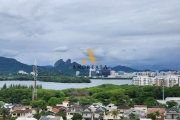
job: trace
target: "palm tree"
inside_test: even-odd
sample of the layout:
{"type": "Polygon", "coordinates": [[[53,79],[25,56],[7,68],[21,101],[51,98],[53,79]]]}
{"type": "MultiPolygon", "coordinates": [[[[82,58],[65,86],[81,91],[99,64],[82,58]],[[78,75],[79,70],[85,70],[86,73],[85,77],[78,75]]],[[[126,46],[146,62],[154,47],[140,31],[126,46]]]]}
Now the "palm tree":
{"type": "Polygon", "coordinates": [[[9,111],[5,108],[3,107],[1,110],[2,115],[3,119],[3,120],[7,120],[7,116],[9,115],[9,111]]]}
{"type": "Polygon", "coordinates": [[[116,117],[117,119],[118,111],[116,110],[114,110],[110,113],[112,113],[114,120],[115,120],[116,117]]]}
{"type": "Polygon", "coordinates": [[[104,116],[104,113],[100,113],[99,116],[100,120],[103,120],[104,116]]]}

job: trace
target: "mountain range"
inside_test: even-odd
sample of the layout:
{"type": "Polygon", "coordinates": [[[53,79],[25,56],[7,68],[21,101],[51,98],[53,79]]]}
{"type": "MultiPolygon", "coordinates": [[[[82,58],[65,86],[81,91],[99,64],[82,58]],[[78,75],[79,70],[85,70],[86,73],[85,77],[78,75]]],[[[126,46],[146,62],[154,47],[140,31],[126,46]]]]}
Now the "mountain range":
{"type": "MultiPolygon", "coordinates": [[[[61,59],[57,61],[54,65],[54,66],[49,65],[45,66],[38,66],[38,71],[40,72],[44,70],[50,70],[55,71],[55,70],[70,74],[75,75],[76,73],[76,71],[80,71],[80,74],[86,76],[88,75],[88,70],[86,70],[78,68],[75,69],[72,67],[77,66],[81,66],[81,65],[75,62],[72,62],[72,64],[70,59],[69,59],[65,62],[61,59]]],[[[22,70],[26,72],[28,72],[28,73],[33,71],[33,65],[28,65],[20,62],[15,59],[11,58],[0,57],[0,73],[16,73],[20,70],[22,70]]]]}
{"type": "MultiPolygon", "coordinates": [[[[49,70],[57,70],[66,73],[74,75],[76,74],[76,71],[80,71],[80,74],[83,75],[88,75],[88,71],[87,69],[83,69],[76,67],[76,69],[74,69],[74,66],[81,66],[81,65],[75,62],[71,62],[71,59],[66,60],[68,61],[63,61],[63,59],[59,59],[61,60],[56,61],[54,65],[54,66],[49,65],[47,66],[38,66],[38,71],[49,70]]],[[[16,73],[20,70],[23,70],[27,72],[32,72],[33,70],[33,65],[28,65],[20,62],[15,59],[11,58],[0,57],[0,73],[4,72],[11,73],[16,73]]],[[[125,66],[117,65],[119,66],[112,67],[111,70],[118,71],[132,72],[143,71],[152,71],[148,69],[143,70],[139,70],[135,69],[125,66]]],[[[170,69],[166,69],[164,70],[158,70],[161,71],[170,71],[170,69]]]]}

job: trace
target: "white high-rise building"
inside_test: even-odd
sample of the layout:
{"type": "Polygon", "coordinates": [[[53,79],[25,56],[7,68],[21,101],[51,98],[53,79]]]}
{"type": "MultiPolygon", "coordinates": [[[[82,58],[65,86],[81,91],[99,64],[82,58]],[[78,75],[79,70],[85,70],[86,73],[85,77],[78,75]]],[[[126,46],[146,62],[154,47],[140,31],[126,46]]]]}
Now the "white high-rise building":
{"type": "Polygon", "coordinates": [[[80,72],[81,71],[76,71],[76,76],[79,76],[80,72]]]}
{"type": "Polygon", "coordinates": [[[115,76],[115,71],[111,70],[110,72],[110,76],[115,76]]]}
{"type": "Polygon", "coordinates": [[[22,70],[19,70],[18,72],[19,74],[28,75],[28,73],[22,70]]]}
{"type": "Polygon", "coordinates": [[[96,70],[91,68],[89,70],[89,77],[92,77],[93,76],[92,73],[96,73],[96,70]]]}
{"type": "Polygon", "coordinates": [[[178,81],[180,87],[180,75],[178,75],[178,81]]]}

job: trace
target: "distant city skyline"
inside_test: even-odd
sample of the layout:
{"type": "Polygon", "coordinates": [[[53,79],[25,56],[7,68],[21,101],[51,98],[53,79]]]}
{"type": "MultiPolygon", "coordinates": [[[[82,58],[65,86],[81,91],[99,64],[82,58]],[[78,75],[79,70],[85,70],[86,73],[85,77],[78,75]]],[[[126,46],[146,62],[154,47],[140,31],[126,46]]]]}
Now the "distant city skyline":
{"type": "MultiPolygon", "coordinates": [[[[87,58],[87,48],[90,48],[93,52],[97,65],[107,65],[113,67],[118,65],[122,65],[137,69],[149,69],[153,70],[160,69],[171,69],[180,70],[180,39],[180,13],[179,15],[180,7],[180,1],[176,0],[168,1],[170,0],[158,1],[154,0],[124,1],[112,0],[114,1],[98,0],[72,0],[60,1],[56,0],[52,1],[36,0],[27,1],[19,0],[14,1],[12,0],[8,0],[4,1],[1,1],[0,8],[0,56],[17,59],[19,61],[26,64],[33,65],[35,56],[36,56],[38,65],[53,65],[57,60],[62,59],[65,61],[69,59],[81,64],[83,59],[87,58]]],[[[89,60],[86,64],[90,64],[89,60]]]]}

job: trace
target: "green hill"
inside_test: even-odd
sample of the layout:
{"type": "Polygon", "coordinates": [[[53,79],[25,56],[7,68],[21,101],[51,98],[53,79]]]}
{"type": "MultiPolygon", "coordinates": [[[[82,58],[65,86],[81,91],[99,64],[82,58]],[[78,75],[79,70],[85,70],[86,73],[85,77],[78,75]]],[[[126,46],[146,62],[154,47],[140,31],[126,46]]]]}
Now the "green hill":
{"type": "Polygon", "coordinates": [[[20,62],[19,62],[16,60],[12,58],[10,58],[0,57],[0,72],[16,73],[20,70],[23,70],[27,72],[31,72],[33,69],[33,67],[29,65],[24,64],[20,62]]]}
{"type": "Polygon", "coordinates": [[[117,72],[119,71],[130,72],[136,72],[141,70],[139,70],[133,69],[129,67],[119,65],[114,67],[111,69],[117,72]]]}

